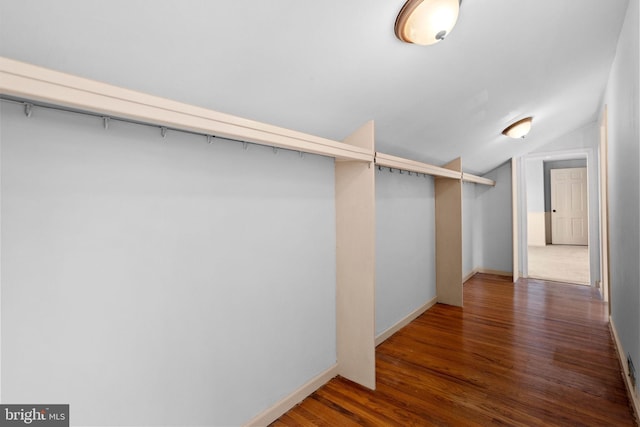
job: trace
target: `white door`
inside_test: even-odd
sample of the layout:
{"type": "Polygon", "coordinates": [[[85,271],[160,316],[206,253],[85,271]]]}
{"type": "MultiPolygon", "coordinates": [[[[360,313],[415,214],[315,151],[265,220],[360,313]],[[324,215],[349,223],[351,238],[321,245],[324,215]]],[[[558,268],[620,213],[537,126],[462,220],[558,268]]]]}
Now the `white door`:
{"type": "Polygon", "coordinates": [[[588,213],[587,190],[587,168],[573,168],[569,169],[550,169],[551,187],[552,229],[552,244],[588,245],[588,213]]]}

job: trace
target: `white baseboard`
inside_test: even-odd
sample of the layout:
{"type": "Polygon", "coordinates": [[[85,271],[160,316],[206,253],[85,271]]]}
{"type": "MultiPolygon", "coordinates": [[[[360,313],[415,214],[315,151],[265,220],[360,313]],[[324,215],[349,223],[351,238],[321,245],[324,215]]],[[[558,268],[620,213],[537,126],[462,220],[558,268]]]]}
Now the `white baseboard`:
{"type": "Polygon", "coordinates": [[[513,277],[513,272],[498,270],[487,269],[481,268],[479,268],[475,270],[478,273],[495,275],[509,277],[513,277]]]}
{"type": "Polygon", "coordinates": [[[325,371],[313,378],[308,382],[282,399],[272,406],[256,416],[243,425],[249,427],[267,426],[284,414],[330,380],[338,375],[338,365],[336,364],[325,371]]]}
{"type": "Polygon", "coordinates": [[[477,269],[475,269],[470,272],[470,273],[463,277],[463,283],[465,283],[466,282],[476,274],[478,273],[477,269]]]}
{"type": "Polygon", "coordinates": [[[615,325],[612,318],[609,316],[609,325],[617,351],[621,367],[622,367],[624,380],[631,403],[635,413],[636,420],[640,420],[640,402],[639,397],[631,382],[629,374],[626,355],[619,339],[615,325]]]}
{"type": "Polygon", "coordinates": [[[475,275],[479,273],[484,274],[498,275],[499,276],[513,277],[513,273],[505,271],[480,268],[477,267],[474,269],[468,274],[463,278],[463,283],[464,283],[470,279],[475,275]]]}
{"type": "Polygon", "coordinates": [[[434,297],[399,321],[397,323],[381,333],[375,338],[375,345],[377,346],[383,342],[394,334],[402,328],[407,325],[418,317],[430,308],[437,303],[437,297],[434,297]]]}

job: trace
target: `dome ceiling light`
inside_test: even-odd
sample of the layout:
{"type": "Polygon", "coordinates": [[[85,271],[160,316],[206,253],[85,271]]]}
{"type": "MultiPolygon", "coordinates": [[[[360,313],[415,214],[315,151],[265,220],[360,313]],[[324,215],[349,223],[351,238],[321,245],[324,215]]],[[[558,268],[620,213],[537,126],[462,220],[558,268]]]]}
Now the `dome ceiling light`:
{"type": "Polygon", "coordinates": [[[503,130],[502,133],[504,135],[513,138],[524,138],[529,132],[531,128],[532,122],[532,117],[527,117],[513,123],[503,130]]]}
{"type": "Polygon", "coordinates": [[[460,0],[407,0],[400,12],[396,20],[395,27],[395,33],[398,38],[404,42],[422,45],[429,45],[437,43],[443,40],[451,31],[455,25],[458,17],[460,0]]]}

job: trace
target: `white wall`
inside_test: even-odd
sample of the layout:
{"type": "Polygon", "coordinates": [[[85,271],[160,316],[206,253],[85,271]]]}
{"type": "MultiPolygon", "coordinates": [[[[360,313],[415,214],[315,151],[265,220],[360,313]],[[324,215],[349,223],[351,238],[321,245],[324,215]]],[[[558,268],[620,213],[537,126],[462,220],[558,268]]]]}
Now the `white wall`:
{"type": "Polygon", "coordinates": [[[436,296],[435,277],[435,207],[433,178],[399,173],[396,169],[390,174],[388,167],[376,171],[376,335],[380,334],[397,323],[418,308],[436,296]]]}
{"type": "Polygon", "coordinates": [[[630,1],[626,18],[620,37],[606,92],[605,103],[608,107],[609,125],[608,139],[609,143],[609,199],[610,277],[612,317],[625,352],[631,355],[637,372],[640,367],[640,271],[639,263],[640,255],[640,178],[638,166],[640,159],[639,105],[640,91],[639,77],[640,73],[639,13],[638,1],[630,1]]]}
{"type": "Polygon", "coordinates": [[[475,232],[474,237],[474,259],[481,268],[505,272],[512,272],[513,268],[512,214],[511,163],[508,162],[482,176],[496,181],[495,187],[480,185],[476,187],[476,200],[475,204],[477,212],[475,217],[474,228],[475,232]]]}
{"type": "Polygon", "coordinates": [[[2,403],[49,402],[70,403],[73,425],[239,425],[335,363],[335,235],[334,168],[332,159],[281,151],[274,155],[272,149],[220,141],[208,146],[204,137],[170,131],[164,140],[156,128],[115,122],[105,131],[100,119],[36,108],[31,118],[26,118],[20,105],[1,103],[1,180],[2,403]]]}

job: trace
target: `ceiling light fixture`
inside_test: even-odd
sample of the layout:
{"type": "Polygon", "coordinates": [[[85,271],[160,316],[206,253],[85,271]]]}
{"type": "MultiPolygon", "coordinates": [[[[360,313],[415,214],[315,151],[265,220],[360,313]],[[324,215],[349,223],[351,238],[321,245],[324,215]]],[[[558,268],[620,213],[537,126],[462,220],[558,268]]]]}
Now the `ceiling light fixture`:
{"type": "Polygon", "coordinates": [[[425,45],[429,45],[434,44],[444,39],[452,30],[457,20],[459,11],[460,0],[408,0],[402,8],[396,20],[395,27],[395,33],[398,38],[404,42],[425,45]]]}
{"type": "Polygon", "coordinates": [[[532,122],[532,117],[527,117],[513,123],[503,130],[502,133],[503,135],[508,136],[512,138],[524,138],[529,132],[531,128],[532,122]]]}

